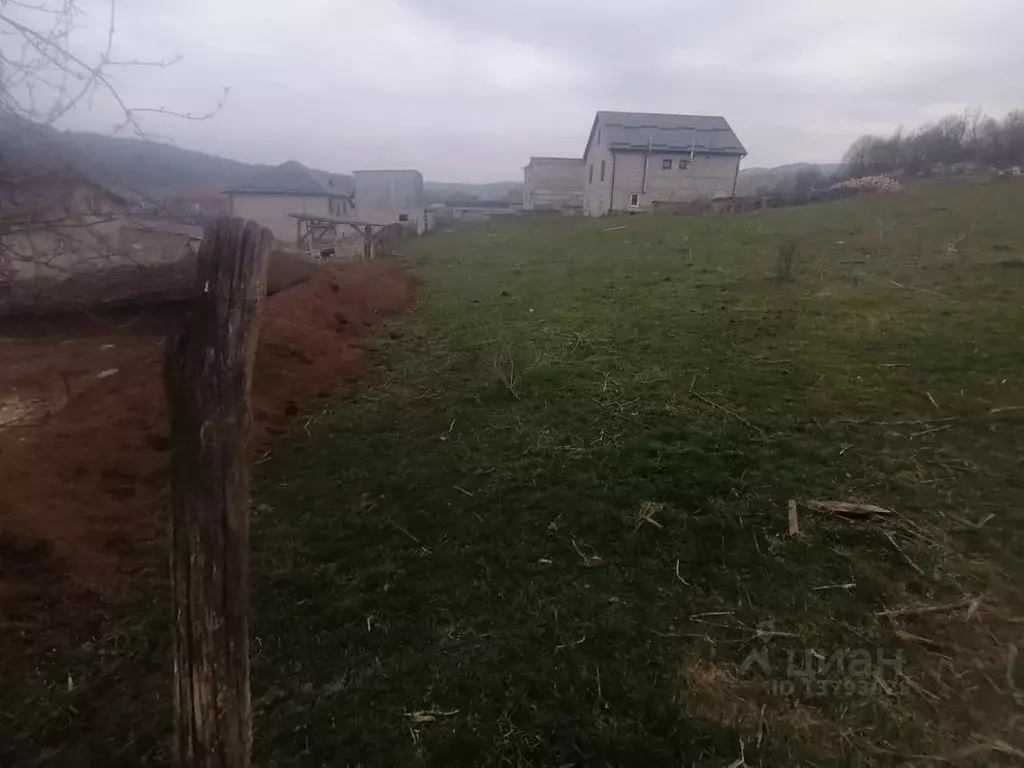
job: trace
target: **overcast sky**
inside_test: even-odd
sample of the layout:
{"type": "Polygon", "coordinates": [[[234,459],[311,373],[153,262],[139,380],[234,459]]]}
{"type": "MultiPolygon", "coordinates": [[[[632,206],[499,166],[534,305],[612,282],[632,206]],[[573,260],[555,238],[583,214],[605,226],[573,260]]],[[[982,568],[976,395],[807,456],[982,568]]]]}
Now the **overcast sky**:
{"type": "MultiPolygon", "coordinates": [[[[197,123],[155,118],[147,126],[186,147],[251,162],[276,163],[291,159],[338,173],[364,168],[416,167],[430,180],[483,181],[518,179],[530,155],[581,155],[596,109],[725,115],[749,151],[744,167],[802,161],[836,161],[857,135],[915,125],[967,107],[980,107],[996,117],[1024,104],[1024,0],[771,0],[699,0],[173,0],[118,0],[115,52],[121,58],[184,58],[170,69],[119,68],[117,81],[128,103],[200,112],[216,102],[221,86],[232,89],[224,110],[213,119],[197,123]]],[[[64,121],[62,126],[107,131],[115,121],[111,105],[99,98],[64,121]]],[[[86,27],[103,28],[106,0],[81,0],[86,27]]]]}

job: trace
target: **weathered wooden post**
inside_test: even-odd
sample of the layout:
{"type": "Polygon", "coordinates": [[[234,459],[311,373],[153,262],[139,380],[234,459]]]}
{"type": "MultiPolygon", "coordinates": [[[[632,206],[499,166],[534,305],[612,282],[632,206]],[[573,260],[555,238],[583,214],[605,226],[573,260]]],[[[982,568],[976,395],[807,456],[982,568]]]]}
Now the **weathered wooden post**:
{"type": "Polygon", "coordinates": [[[366,225],[363,230],[364,242],[364,259],[368,260],[374,258],[372,228],[370,225],[366,225]]]}
{"type": "Polygon", "coordinates": [[[171,420],[171,573],[174,620],[174,748],[176,765],[191,768],[241,768],[250,765],[251,721],[249,674],[250,589],[249,584],[249,440],[251,428],[250,395],[252,375],[272,234],[254,223],[226,217],[206,227],[198,259],[195,297],[181,335],[168,343],[165,365],[165,385],[171,420]]]}

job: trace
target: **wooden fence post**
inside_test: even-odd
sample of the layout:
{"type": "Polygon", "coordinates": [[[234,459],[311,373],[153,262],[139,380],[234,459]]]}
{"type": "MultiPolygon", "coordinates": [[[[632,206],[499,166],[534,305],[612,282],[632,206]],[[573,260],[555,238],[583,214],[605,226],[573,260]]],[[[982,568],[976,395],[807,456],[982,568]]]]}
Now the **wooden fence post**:
{"type": "Polygon", "coordinates": [[[177,765],[190,768],[242,768],[250,765],[251,715],[249,680],[249,438],[251,429],[250,390],[272,236],[270,231],[243,219],[223,217],[206,228],[198,257],[195,297],[181,335],[168,343],[165,365],[165,386],[171,421],[171,573],[174,619],[174,752],[177,765]]]}
{"type": "Polygon", "coordinates": [[[366,225],[363,230],[364,242],[364,259],[368,260],[374,258],[373,245],[373,239],[372,228],[370,225],[366,225]]]}

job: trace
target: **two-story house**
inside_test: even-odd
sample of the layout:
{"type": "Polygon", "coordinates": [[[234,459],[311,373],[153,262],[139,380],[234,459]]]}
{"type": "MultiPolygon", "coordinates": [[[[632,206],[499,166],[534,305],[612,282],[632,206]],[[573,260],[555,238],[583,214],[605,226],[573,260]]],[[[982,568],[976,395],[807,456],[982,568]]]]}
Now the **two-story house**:
{"type": "Polygon", "coordinates": [[[741,160],[747,153],[724,117],[635,113],[601,111],[596,114],[585,150],[583,163],[584,213],[592,216],[649,209],[659,204],[734,196],[741,160]]]}

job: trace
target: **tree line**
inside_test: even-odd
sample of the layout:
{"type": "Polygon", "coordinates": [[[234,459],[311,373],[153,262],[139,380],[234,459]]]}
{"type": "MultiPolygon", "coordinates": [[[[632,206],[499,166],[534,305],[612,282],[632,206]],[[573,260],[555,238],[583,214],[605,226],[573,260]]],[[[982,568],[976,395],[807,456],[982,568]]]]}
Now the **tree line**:
{"type": "Polygon", "coordinates": [[[843,157],[844,175],[853,177],[898,172],[917,174],[928,173],[937,165],[947,166],[963,163],[999,168],[1024,166],[1024,110],[1014,110],[999,121],[977,110],[968,110],[958,114],[951,114],[934,123],[926,124],[906,134],[901,126],[889,137],[866,135],[854,141],[843,157]]]}

